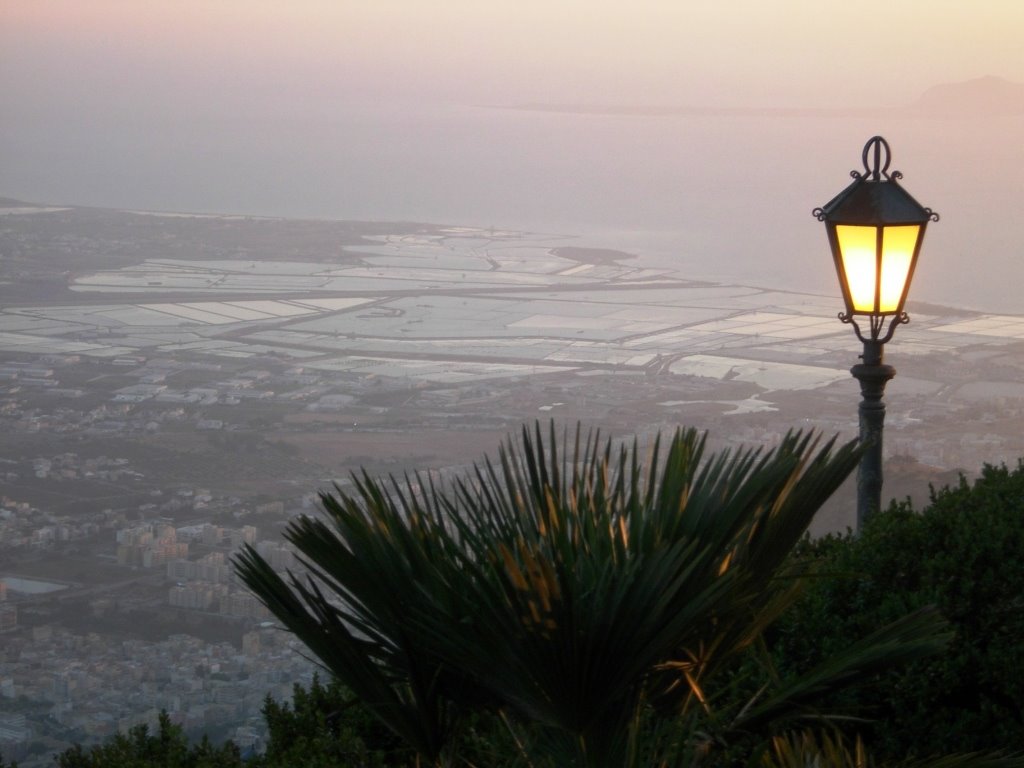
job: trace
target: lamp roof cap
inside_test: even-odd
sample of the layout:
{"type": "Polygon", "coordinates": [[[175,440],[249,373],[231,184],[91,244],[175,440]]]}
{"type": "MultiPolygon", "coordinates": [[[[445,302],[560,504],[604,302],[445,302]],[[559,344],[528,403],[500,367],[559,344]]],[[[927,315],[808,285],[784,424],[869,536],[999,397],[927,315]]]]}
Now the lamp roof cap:
{"type": "Polygon", "coordinates": [[[864,172],[850,171],[854,180],[851,184],[822,207],[815,209],[814,214],[821,221],[838,224],[881,226],[922,224],[939,219],[938,214],[918,203],[897,181],[903,176],[899,171],[888,172],[890,161],[889,145],[882,137],[877,136],[867,141],[863,153],[864,172]],[[873,164],[869,166],[869,157],[873,153],[873,164]]]}

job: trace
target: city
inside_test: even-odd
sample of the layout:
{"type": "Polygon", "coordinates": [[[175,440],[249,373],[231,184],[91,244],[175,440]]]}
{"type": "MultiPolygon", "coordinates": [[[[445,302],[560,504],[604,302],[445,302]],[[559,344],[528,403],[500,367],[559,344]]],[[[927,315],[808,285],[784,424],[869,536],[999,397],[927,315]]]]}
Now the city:
{"type": "MultiPolygon", "coordinates": [[[[642,254],[575,246],[571,236],[460,227],[178,215],[6,203],[0,223],[0,749],[31,767],[74,742],[90,743],[166,711],[187,729],[258,748],[264,696],[287,699],[294,683],[308,684],[317,668],[234,578],[231,557],[243,544],[252,545],[277,568],[302,571],[279,531],[295,515],[318,514],[317,493],[346,485],[352,472],[399,476],[419,470],[439,483],[463,473],[522,425],[541,419],[645,442],[682,424],[707,430],[714,447],[772,446],[792,427],[856,437],[855,342],[836,316],[838,298],[683,278],[669,269],[646,266],[642,254]]],[[[910,303],[911,321],[890,347],[899,372],[887,391],[886,497],[926,499],[929,487],[1024,455],[1024,318],[910,303]]],[[[816,519],[813,531],[842,530],[853,523],[853,491],[849,484],[816,519]]]]}

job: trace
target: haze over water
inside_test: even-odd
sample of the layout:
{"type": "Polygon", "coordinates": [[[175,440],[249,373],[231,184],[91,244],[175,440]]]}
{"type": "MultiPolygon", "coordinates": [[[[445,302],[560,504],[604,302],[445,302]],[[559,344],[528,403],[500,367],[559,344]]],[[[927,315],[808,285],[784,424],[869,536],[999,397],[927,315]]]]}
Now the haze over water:
{"type": "Polygon", "coordinates": [[[730,14],[701,7],[678,11],[650,1],[630,15],[606,5],[490,3],[487,11],[459,1],[430,6],[392,0],[371,11],[360,4],[299,3],[289,12],[272,3],[94,3],[89,11],[69,2],[16,3],[6,8],[0,82],[7,107],[0,114],[0,194],[34,201],[139,209],[366,220],[403,220],[564,233],[587,245],[621,248],[690,276],[834,294],[835,282],[822,227],[809,213],[846,186],[869,136],[886,136],[907,190],[943,216],[928,232],[911,298],[995,312],[1023,312],[1018,286],[1024,283],[1024,237],[1014,223],[1024,194],[1024,116],[916,116],[900,111],[933,84],[991,74],[1024,81],[1022,58],[1006,28],[1022,28],[1024,12],[981,2],[971,15],[939,3],[915,18],[910,9],[885,11],[890,22],[867,43],[839,36],[851,13],[790,0],[793,26],[747,2],[730,14]],[[721,114],[609,114],[508,108],[526,104],[602,107],[743,107],[750,111],[721,114]],[[818,108],[882,108],[875,113],[814,111],[818,108]],[[921,39],[899,22],[917,18],[921,39]],[[776,106],[798,108],[790,114],[756,110],[776,106]]]}

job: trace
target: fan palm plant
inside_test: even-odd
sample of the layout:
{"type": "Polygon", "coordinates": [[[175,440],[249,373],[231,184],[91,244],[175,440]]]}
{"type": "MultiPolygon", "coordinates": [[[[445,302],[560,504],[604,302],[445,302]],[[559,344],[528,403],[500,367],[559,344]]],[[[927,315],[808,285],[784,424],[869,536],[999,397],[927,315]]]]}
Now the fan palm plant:
{"type": "Polygon", "coordinates": [[[236,559],[237,574],[314,656],[431,765],[454,765],[458,729],[468,712],[499,712],[516,734],[525,759],[562,766],[620,766],[634,764],[697,764],[740,737],[768,733],[792,717],[812,714],[816,698],[862,674],[904,658],[937,650],[946,639],[941,619],[927,610],[888,627],[798,679],[777,684],[739,702],[716,694],[715,678],[758,642],[764,630],[794,599],[801,573],[788,555],[822,504],[857,464],[859,448],[792,432],[773,451],[739,450],[705,456],[705,436],[685,429],[643,451],[576,431],[558,436],[552,423],[546,439],[540,425],[503,444],[495,461],[486,458],[469,477],[441,487],[421,475],[383,481],[364,475],[354,478],[354,490],[320,494],[326,518],[303,517],[291,522],[284,536],[296,547],[308,574],[280,576],[249,546],[236,559]]]}
{"type": "MultiPolygon", "coordinates": [[[[773,738],[769,748],[762,753],[756,765],[760,768],[874,768],[878,765],[870,756],[860,738],[856,738],[852,744],[848,743],[841,733],[827,731],[817,734],[806,732],[796,734],[792,733],[773,738]]],[[[1007,768],[1021,765],[1021,758],[1006,757],[996,754],[969,753],[965,754],[903,761],[898,768],[1007,768]]]]}

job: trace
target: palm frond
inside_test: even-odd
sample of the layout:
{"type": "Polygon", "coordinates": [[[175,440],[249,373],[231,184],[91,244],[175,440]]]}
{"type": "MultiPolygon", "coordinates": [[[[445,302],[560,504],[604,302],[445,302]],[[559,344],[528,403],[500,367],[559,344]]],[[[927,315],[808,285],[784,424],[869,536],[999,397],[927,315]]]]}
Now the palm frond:
{"type": "MultiPolygon", "coordinates": [[[[769,746],[760,756],[755,764],[761,768],[881,768],[881,764],[875,761],[859,737],[850,742],[838,731],[826,731],[819,733],[808,729],[774,737],[769,746]]],[[[993,753],[969,753],[910,760],[887,764],[891,768],[1021,768],[1024,764],[1024,758],[993,753]]]]}
{"type": "MultiPolygon", "coordinates": [[[[282,579],[249,547],[237,558],[239,575],[288,629],[416,750],[432,759],[442,753],[460,709],[494,707],[518,722],[535,723],[548,741],[570,744],[583,765],[601,765],[627,750],[639,708],[651,705],[660,716],[686,717],[693,706],[711,706],[705,692],[717,672],[749,646],[794,598],[798,575],[786,559],[821,505],[856,465],[860,449],[800,432],[789,433],[773,451],[737,450],[706,456],[706,437],[693,430],[677,430],[669,440],[654,439],[646,456],[638,443],[618,444],[595,433],[543,430],[539,423],[502,444],[495,460],[486,458],[466,477],[440,488],[418,476],[378,481],[364,473],[353,478],[353,490],[321,494],[326,520],[303,518],[290,522],[286,532],[310,577],[282,579]]],[[[921,617],[871,639],[834,664],[748,708],[733,728],[756,728],[808,704],[821,691],[867,669],[926,650],[913,634],[932,627],[921,617]]]]}
{"type": "Polygon", "coordinates": [[[841,651],[832,655],[813,669],[788,682],[754,706],[747,708],[730,726],[732,731],[754,731],[769,722],[777,722],[787,717],[803,717],[822,714],[815,708],[822,696],[858,680],[863,680],[878,671],[940,652],[952,638],[949,624],[934,607],[921,609],[879,629],[841,651]]]}

